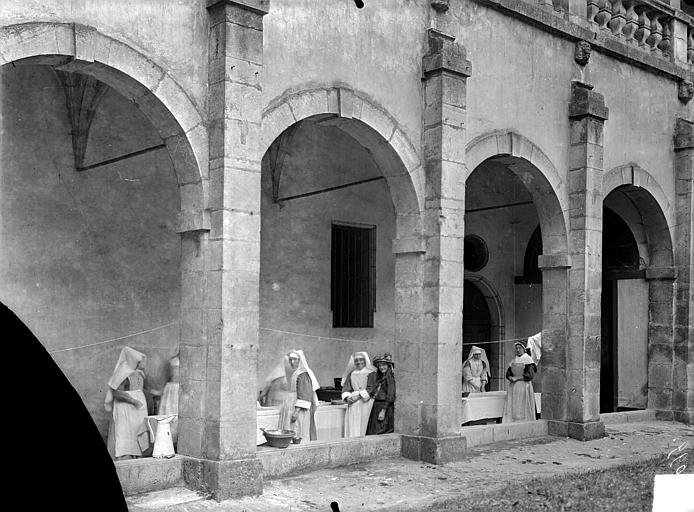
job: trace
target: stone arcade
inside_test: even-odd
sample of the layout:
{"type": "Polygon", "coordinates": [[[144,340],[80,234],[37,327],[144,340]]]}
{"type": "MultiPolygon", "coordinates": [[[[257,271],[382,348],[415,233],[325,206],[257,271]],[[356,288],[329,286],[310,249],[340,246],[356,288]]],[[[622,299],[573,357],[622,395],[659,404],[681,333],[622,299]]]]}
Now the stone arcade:
{"type": "Polygon", "coordinates": [[[694,123],[694,8],[689,0],[366,0],[362,10],[351,0],[56,1],[0,3],[0,161],[1,185],[0,298],[39,338],[74,385],[104,436],[110,419],[103,408],[105,383],[124,344],[148,354],[150,386],[162,389],[165,361],[178,352],[181,366],[177,457],[163,461],[144,459],[116,462],[126,494],[180,483],[209,491],[218,499],[261,493],[264,478],[380,456],[404,456],[437,464],[456,459],[474,444],[545,433],[587,440],[603,435],[602,413],[635,408],[664,419],[694,424],[694,311],[692,285],[694,123]],[[353,351],[392,352],[396,363],[395,435],[311,443],[281,453],[257,447],[257,394],[269,370],[291,348],[303,348],[322,386],[331,386],[353,351]],[[513,355],[513,340],[542,332],[542,357],[536,390],[541,392],[541,420],[514,429],[505,425],[466,426],[461,399],[462,362],[471,345],[485,342],[492,366],[491,391],[504,391],[503,371],[513,355]],[[359,315],[336,321],[340,300],[332,282],[335,225],[368,232],[359,315]]]}

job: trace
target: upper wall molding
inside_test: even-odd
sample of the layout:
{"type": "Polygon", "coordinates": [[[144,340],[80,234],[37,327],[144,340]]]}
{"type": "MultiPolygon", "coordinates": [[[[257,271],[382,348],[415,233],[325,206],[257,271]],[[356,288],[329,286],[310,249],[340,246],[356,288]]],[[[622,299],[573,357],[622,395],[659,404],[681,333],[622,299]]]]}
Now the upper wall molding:
{"type": "MultiPolygon", "coordinates": [[[[650,72],[663,75],[674,80],[691,80],[694,76],[694,66],[685,62],[677,62],[653,55],[634,45],[630,45],[613,36],[611,30],[601,30],[595,31],[588,20],[572,14],[555,12],[550,6],[546,8],[523,0],[470,0],[499,11],[532,25],[552,34],[574,42],[587,41],[591,44],[593,50],[627,62],[650,72]]],[[[692,24],[692,18],[684,13],[677,11],[678,19],[686,23],[692,24]]]]}

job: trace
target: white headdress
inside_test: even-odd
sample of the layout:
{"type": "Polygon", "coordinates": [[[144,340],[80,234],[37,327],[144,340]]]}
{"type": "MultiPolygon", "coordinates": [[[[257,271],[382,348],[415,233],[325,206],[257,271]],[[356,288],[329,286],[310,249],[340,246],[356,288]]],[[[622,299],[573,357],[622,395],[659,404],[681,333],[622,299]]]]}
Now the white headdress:
{"type": "MultiPolygon", "coordinates": [[[[314,373],[310,368],[308,364],[303,350],[291,350],[284,356],[287,381],[292,390],[292,385],[296,387],[296,379],[301,373],[306,372],[309,376],[312,383],[312,389],[315,391],[321,388],[314,373]],[[299,365],[296,369],[292,369],[289,360],[289,354],[296,354],[299,358],[299,365]]],[[[317,399],[314,392],[314,401],[317,401],[317,399]]]]}
{"type": "Polygon", "coordinates": [[[479,347],[473,346],[470,351],[468,357],[463,365],[472,359],[473,359],[474,354],[478,353],[482,355],[480,355],[480,359],[484,362],[485,366],[485,370],[490,381],[491,377],[490,370],[490,365],[486,355],[486,351],[479,347]]]}
{"type": "Polygon", "coordinates": [[[112,389],[117,389],[126,378],[131,374],[136,371],[138,364],[145,358],[144,354],[126,346],[121,351],[113,373],[111,377],[107,383],[108,387],[104,403],[105,410],[109,412],[113,410],[113,396],[112,389]]]}
{"type": "Polygon", "coordinates": [[[365,369],[367,369],[371,372],[376,371],[376,369],[372,364],[370,359],[368,353],[361,351],[352,354],[349,359],[341,380],[341,385],[344,386],[349,376],[356,368],[354,360],[356,356],[362,356],[365,361],[365,369]]]}

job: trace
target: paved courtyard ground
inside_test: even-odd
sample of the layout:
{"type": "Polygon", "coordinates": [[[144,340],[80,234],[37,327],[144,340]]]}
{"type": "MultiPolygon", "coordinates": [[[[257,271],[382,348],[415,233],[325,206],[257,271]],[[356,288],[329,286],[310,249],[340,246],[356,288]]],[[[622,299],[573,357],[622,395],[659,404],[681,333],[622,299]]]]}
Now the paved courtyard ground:
{"type": "Polygon", "coordinates": [[[683,472],[694,481],[694,429],[685,425],[669,422],[606,424],[606,437],[588,442],[552,437],[482,446],[470,451],[463,461],[437,466],[398,458],[317,471],[299,476],[264,482],[263,496],[222,502],[203,499],[190,490],[180,488],[134,496],[128,499],[131,512],[159,511],[174,512],[206,512],[331,511],[330,502],[337,501],[341,512],[365,511],[504,510],[569,510],[573,511],[620,510],[618,503],[624,504],[623,510],[651,510],[652,474],[673,473],[676,467],[669,468],[667,457],[672,450],[684,446],[688,455],[677,462],[678,466],[685,465],[683,472]],[[641,494],[629,502],[620,500],[620,492],[632,495],[641,490],[641,494]],[[575,495],[592,498],[577,501],[569,495],[571,489],[578,491],[575,495]],[[600,474],[595,470],[611,470],[600,474]]]}

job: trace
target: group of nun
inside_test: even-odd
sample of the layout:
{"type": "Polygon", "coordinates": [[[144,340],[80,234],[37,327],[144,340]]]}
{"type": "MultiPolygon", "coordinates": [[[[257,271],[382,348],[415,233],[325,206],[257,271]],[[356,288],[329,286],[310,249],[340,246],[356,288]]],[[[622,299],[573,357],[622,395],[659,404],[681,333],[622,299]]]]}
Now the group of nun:
{"type": "MultiPolygon", "coordinates": [[[[394,432],[394,406],[396,391],[394,372],[394,362],[391,354],[387,353],[371,362],[368,353],[359,351],[351,355],[341,380],[342,392],[342,399],[347,406],[344,423],[344,437],[356,437],[389,433],[394,432]]],[[[315,413],[319,403],[316,391],[321,388],[314,373],[310,368],[303,350],[291,350],[283,357],[283,362],[272,371],[266,380],[264,389],[260,392],[259,401],[262,405],[280,405],[278,429],[295,432],[294,443],[299,443],[303,440],[317,440],[315,420],[315,413]]]]}
{"type": "MultiPolygon", "coordinates": [[[[528,338],[527,343],[522,340],[516,340],[514,344],[515,357],[510,362],[505,373],[505,378],[509,382],[502,419],[502,423],[529,421],[536,419],[536,408],[534,390],[532,382],[537,372],[537,366],[541,353],[541,334],[528,338]]],[[[491,378],[490,367],[485,350],[474,345],[470,351],[467,359],[463,365],[463,393],[484,393],[491,378]]]]}

